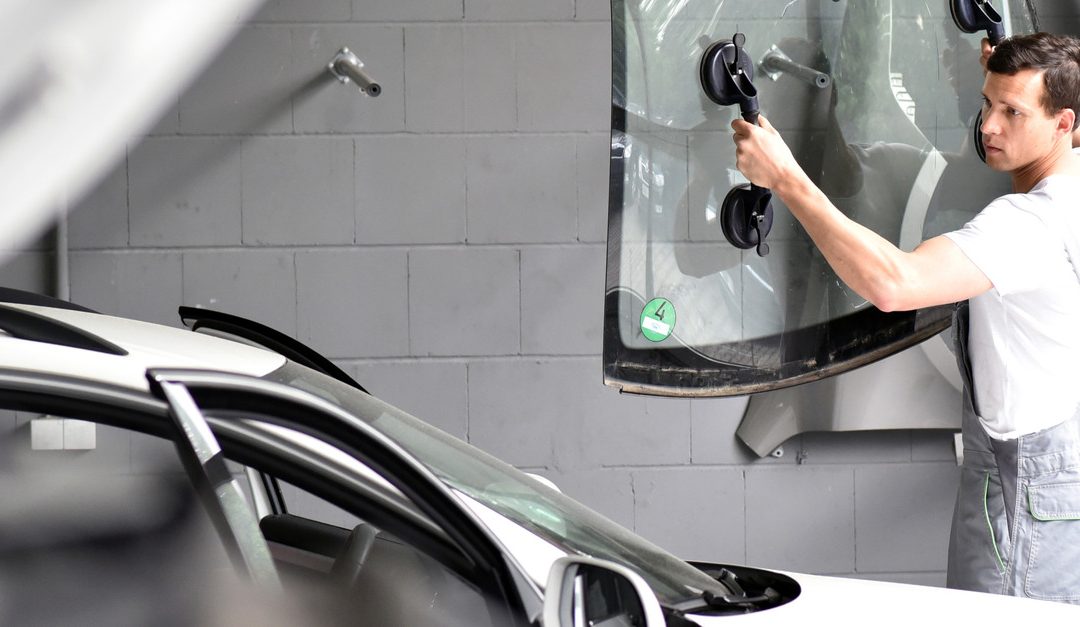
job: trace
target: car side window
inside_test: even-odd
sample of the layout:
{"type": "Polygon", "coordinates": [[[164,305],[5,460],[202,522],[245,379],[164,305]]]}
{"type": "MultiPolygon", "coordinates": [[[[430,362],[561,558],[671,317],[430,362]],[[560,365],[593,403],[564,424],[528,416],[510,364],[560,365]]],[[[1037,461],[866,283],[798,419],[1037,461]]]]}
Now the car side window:
{"type": "MultiPolygon", "coordinates": [[[[280,481],[281,494],[288,513],[265,515],[260,523],[285,586],[320,590],[319,597],[331,602],[323,604],[323,610],[335,614],[332,619],[363,615],[367,624],[377,625],[454,626],[477,626],[511,624],[508,620],[491,616],[500,603],[490,603],[482,591],[435,559],[386,530],[377,527],[297,486],[280,481]]],[[[260,484],[252,486],[253,493],[260,489],[260,484]]]]}
{"type": "Polygon", "coordinates": [[[287,482],[281,481],[279,483],[284,503],[289,513],[309,519],[315,520],[327,524],[350,529],[361,521],[358,517],[327,501],[287,482]]]}

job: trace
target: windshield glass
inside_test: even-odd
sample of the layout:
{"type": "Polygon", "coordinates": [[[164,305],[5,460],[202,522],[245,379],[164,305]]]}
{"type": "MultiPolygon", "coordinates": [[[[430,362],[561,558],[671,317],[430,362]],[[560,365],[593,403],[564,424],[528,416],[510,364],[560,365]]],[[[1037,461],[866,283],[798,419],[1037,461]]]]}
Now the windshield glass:
{"type": "MultiPolygon", "coordinates": [[[[1010,192],[1008,177],[985,168],[974,150],[973,127],[981,102],[980,32],[964,34],[953,21],[948,2],[905,2],[886,0],[741,2],[720,0],[613,0],[613,48],[611,168],[604,356],[606,381],[627,391],[679,395],[730,395],[764,391],[839,373],[894,353],[948,327],[950,307],[884,314],[840,282],[782,202],[772,198],[773,220],[766,255],[730,244],[721,227],[728,191],[746,181],[736,169],[730,122],[741,113],[738,104],[719,105],[702,89],[702,61],[711,46],[743,34],[742,48],[761,111],[779,131],[808,175],[843,213],[906,251],[926,239],[960,226],[995,197],[1010,192]]],[[[1035,15],[1026,2],[999,0],[992,3],[1003,18],[1005,35],[1033,31],[1035,15]]]]}
{"type": "MultiPolygon", "coordinates": [[[[662,602],[670,604],[696,597],[705,589],[720,590],[722,585],[699,570],[507,464],[359,390],[292,362],[265,377],[310,392],[338,405],[365,421],[400,445],[450,487],[466,495],[566,552],[611,560],[631,567],[644,577],[662,602]]],[[[546,580],[536,582],[543,586],[546,580]]]]}

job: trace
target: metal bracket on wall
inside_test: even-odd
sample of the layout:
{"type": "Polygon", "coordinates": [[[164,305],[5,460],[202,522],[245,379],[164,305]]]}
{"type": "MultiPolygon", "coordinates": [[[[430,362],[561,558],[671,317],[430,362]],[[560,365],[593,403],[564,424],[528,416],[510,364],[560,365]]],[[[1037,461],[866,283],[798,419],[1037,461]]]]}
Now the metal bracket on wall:
{"type": "Polygon", "coordinates": [[[828,87],[831,83],[831,75],[813,69],[795,62],[780,49],[773,44],[759,62],[762,72],[775,82],[785,72],[807,83],[820,89],[828,87]]]}
{"type": "Polygon", "coordinates": [[[381,93],[381,86],[364,71],[364,64],[357,56],[346,47],[342,47],[328,65],[329,71],[343,84],[354,82],[358,87],[360,92],[372,97],[378,97],[381,93]]]}

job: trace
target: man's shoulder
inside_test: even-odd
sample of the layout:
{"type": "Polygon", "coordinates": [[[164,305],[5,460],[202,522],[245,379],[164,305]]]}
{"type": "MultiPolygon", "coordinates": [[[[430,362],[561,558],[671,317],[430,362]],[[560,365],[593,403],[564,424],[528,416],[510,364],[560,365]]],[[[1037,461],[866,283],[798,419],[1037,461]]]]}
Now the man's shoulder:
{"type": "MultiPolygon", "coordinates": [[[[1038,192],[1046,196],[1055,197],[1065,194],[1071,194],[1080,188],[1080,176],[1064,174],[1057,174],[1046,177],[1035,186],[1030,192],[1034,193],[1038,192]]],[[[1072,200],[1080,200],[1075,198],[1072,200]]]]}
{"type": "Polygon", "coordinates": [[[1034,211],[1041,211],[1056,207],[1067,208],[1077,206],[1080,201],[1080,177],[1068,175],[1052,175],[1041,180],[1030,190],[1026,192],[1016,192],[1003,195],[997,198],[988,205],[987,209],[994,207],[1011,207],[1023,210],[1034,211]]]}
{"type": "Polygon", "coordinates": [[[1080,177],[1063,176],[1057,175],[1043,180],[1028,192],[1006,194],[994,200],[981,211],[965,226],[972,235],[978,234],[979,238],[992,234],[990,238],[999,244],[1009,242],[1019,250],[1027,248],[1031,245],[1045,247],[1049,242],[1063,241],[1069,249],[1080,244],[1080,177]]]}
{"type": "Polygon", "coordinates": [[[1068,175],[1053,175],[1042,180],[1028,192],[1023,194],[1010,194],[1000,198],[1016,209],[1034,214],[1044,221],[1048,221],[1052,225],[1064,220],[1074,222],[1080,219],[1080,177],[1068,175]]]}
{"type": "Polygon", "coordinates": [[[1018,235],[1022,233],[1027,237],[1046,237],[1045,229],[1052,228],[1053,224],[1059,221],[1059,217],[1050,215],[1058,212],[1057,207],[1065,204],[1054,199],[1060,197],[1056,190],[1042,189],[1035,189],[1026,193],[1012,193],[1003,195],[993,200],[967,224],[976,226],[978,231],[985,232],[991,231],[1004,234],[1013,233],[1018,235]]]}

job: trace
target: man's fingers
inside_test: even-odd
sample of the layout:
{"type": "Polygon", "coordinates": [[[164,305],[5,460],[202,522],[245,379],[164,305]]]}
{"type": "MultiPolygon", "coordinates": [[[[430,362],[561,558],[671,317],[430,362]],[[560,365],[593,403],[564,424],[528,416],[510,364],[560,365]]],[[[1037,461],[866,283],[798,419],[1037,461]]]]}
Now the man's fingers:
{"type": "MultiPolygon", "coordinates": [[[[735,130],[737,134],[749,134],[751,128],[755,125],[748,122],[739,117],[735,117],[731,123],[731,127],[735,130]]],[[[759,113],[757,120],[758,122],[757,126],[770,130],[775,130],[765,116],[759,113]]]]}
{"type": "Polygon", "coordinates": [[[734,138],[737,139],[750,136],[752,125],[740,118],[735,118],[732,122],[731,126],[734,131],[734,138]]]}

